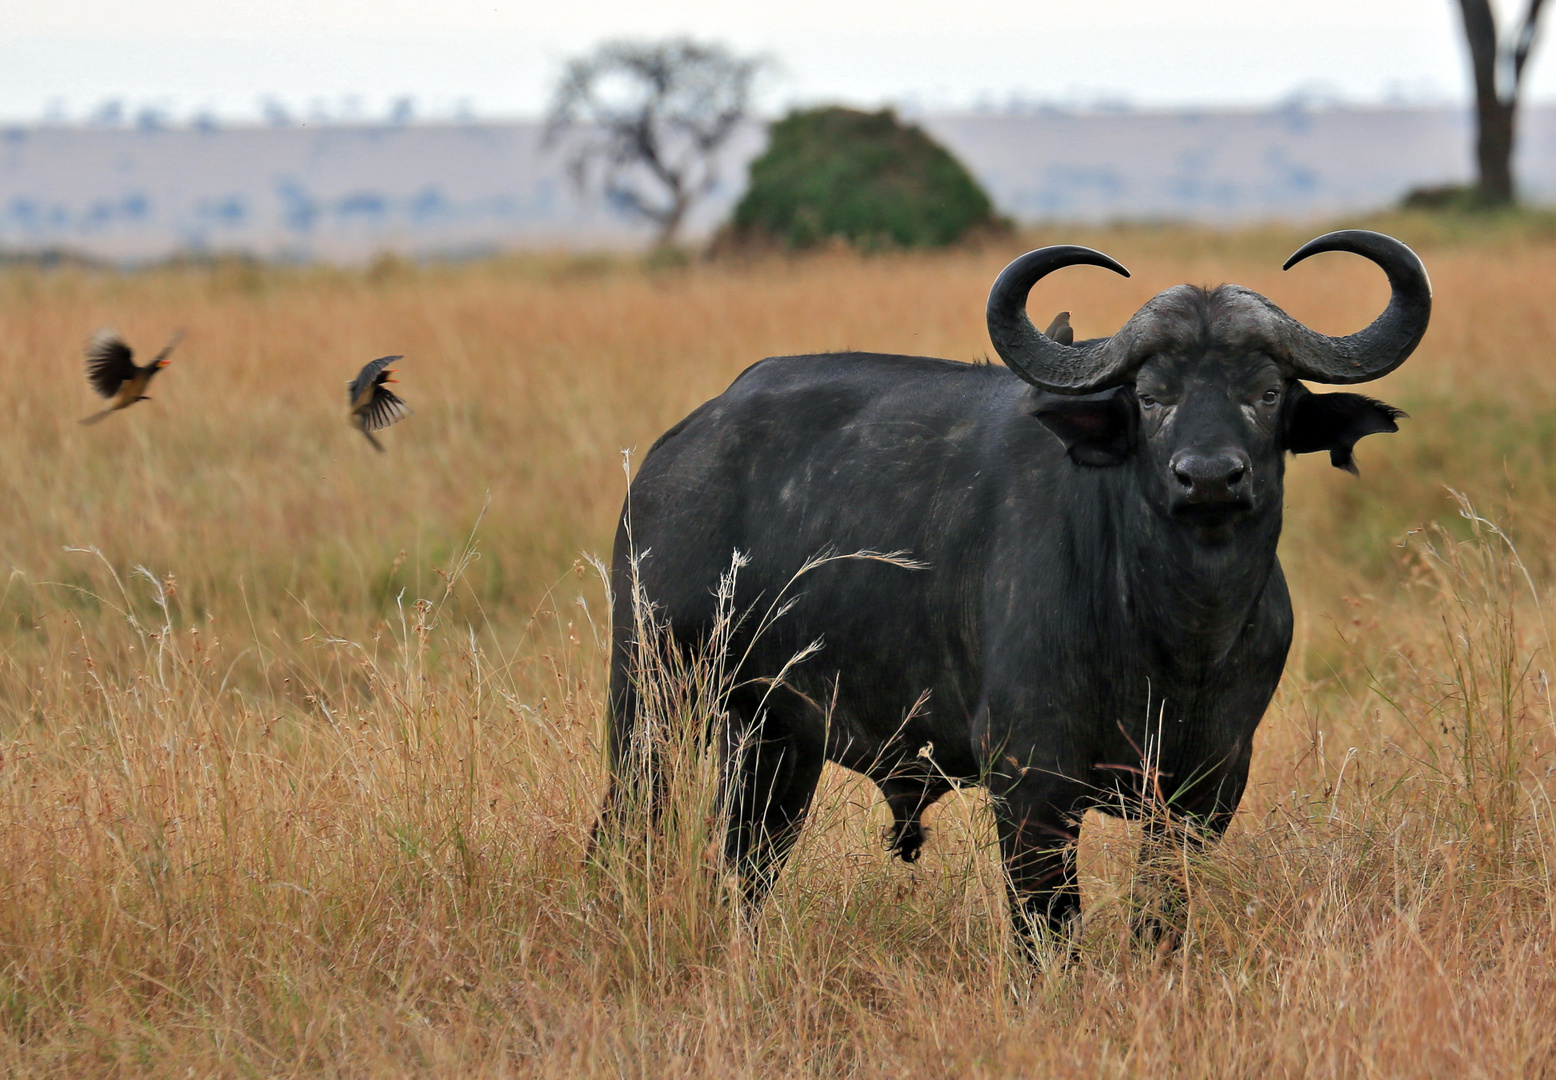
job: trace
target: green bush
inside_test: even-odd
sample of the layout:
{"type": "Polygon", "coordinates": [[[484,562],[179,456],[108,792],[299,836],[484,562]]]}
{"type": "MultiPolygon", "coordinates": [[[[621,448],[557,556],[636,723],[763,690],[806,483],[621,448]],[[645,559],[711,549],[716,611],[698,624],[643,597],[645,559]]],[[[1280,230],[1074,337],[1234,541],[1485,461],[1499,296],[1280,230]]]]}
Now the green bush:
{"type": "Polygon", "coordinates": [[[736,238],[773,238],[792,248],[805,248],[838,236],[865,248],[944,246],[980,227],[1004,227],[980,185],[950,153],[916,126],[902,124],[891,109],[873,113],[830,107],[792,112],[771,126],[769,148],[751,165],[749,189],[735,211],[732,224],[736,238]]]}

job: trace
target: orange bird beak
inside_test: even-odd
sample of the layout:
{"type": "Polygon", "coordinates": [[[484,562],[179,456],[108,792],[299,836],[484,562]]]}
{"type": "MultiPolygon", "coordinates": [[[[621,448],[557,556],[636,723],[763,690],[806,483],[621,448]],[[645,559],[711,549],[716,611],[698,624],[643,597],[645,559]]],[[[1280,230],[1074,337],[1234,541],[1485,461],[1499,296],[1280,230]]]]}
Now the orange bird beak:
{"type": "MultiPolygon", "coordinates": [[[[386,383],[396,383],[400,380],[393,378],[386,378],[382,381],[386,383]]],[[[390,369],[384,373],[390,375],[394,374],[397,369],[390,369]]]]}

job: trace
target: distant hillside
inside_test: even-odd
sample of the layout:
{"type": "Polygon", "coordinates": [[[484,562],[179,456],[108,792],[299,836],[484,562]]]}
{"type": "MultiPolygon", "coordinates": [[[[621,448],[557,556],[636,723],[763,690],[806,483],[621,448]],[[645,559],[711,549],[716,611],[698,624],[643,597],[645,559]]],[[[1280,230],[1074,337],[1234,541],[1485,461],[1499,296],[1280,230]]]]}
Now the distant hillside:
{"type": "MultiPolygon", "coordinates": [[[[272,258],[360,260],[384,249],[411,254],[472,253],[518,247],[624,246],[643,242],[650,233],[597,200],[578,197],[558,157],[543,150],[538,123],[366,127],[82,129],[16,128],[0,132],[0,251],[64,249],[111,260],[141,260],[182,252],[245,252],[272,258]]],[[[1327,217],[1386,206],[1410,187],[1468,178],[1471,131],[1463,110],[1418,108],[1200,112],[1041,113],[928,117],[921,122],[967,164],[1007,214],[1020,220],[1188,219],[1209,222],[1327,217]]],[[[1556,108],[1532,108],[1524,115],[1519,170],[1526,191],[1540,201],[1556,200],[1556,108]]],[[[725,183],[691,221],[692,232],[706,232],[727,214],[745,184],[744,164],[762,149],[762,130],[753,124],[732,150],[725,183]]]]}
{"type": "MultiPolygon", "coordinates": [[[[929,118],[924,125],[961,156],[1006,212],[1022,220],[1186,219],[1211,223],[1328,217],[1392,205],[1411,187],[1471,180],[1474,128],[1468,110],[1433,108],[1288,110],[1275,111],[1067,113],[1056,111],[1021,117],[971,116],[929,118]]],[[[1517,170],[1524,193],[1535,202],[1556,202],[1556,107],[1531,107],[1522,112],[1517,170]]]]}

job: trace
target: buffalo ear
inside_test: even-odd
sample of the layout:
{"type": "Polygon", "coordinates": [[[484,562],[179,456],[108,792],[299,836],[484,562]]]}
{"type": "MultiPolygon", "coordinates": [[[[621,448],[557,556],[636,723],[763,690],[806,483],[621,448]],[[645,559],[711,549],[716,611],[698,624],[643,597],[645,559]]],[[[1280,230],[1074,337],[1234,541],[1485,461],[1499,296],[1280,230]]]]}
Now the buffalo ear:
{"type": "Polygon", "coordinates": [[[1135,449],[1136,417],[1128,387],[1098,395],[1066,397],[1048,394],[1032,414],[1061,441],[1072,460],[1081,465],[1101,467],[1121,464],[1135,449]]]}
{"type": "Polygon", "coordinates": [[[1358,472],[1352,453],[1355,443],[1369,434],[1397,432],[1397,420],[1408,414],[1386,403],[1352,393],[1313,393],[1300,384],[1294,384],[1287,401],[1284,420],[1286,449],[1295,454],[1329,450],[1331,464],[1354,474],[1358,472]]]}

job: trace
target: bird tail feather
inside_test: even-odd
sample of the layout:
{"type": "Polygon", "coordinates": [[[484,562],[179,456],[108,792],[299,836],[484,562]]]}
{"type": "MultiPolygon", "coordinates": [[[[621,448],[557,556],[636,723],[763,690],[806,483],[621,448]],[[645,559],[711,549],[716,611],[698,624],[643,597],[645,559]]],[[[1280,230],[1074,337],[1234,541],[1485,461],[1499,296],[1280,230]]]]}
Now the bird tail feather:
{"type": "Polygon", "coordinates": [[[362,428],[362,433],[369,442],[378,452],[383,453],[384,449],[380,442],[376,439],[372,433],[365,428],[362,428]]]}
{"type": "Polygon", "coordinates": [[[107,417],[114,410],[106,409],[82,419],[78,422],[82,425],[92,425],[97,423],[107,417]]]}

